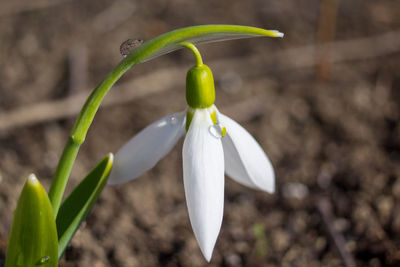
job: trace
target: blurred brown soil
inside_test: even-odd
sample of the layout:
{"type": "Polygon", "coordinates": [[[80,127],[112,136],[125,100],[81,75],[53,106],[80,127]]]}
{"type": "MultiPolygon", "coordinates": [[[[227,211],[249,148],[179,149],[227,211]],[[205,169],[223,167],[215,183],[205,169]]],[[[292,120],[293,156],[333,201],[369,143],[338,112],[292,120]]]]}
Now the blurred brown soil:
{"type": "MultiPolygon", "coordinates": [[[[400,34],[400,1],[338,1],[336,20],[320,20],[321,1],[227,1],[121,1],[23,1],[3,0],[0,5],[0,117],[21,108],[60,101],[81,94],[92,88],[120,61],[119,45],[128,38],[149,39],[164,32],[184,26],[219,23],[251,25],[285,32],[285,39],[249,39],[200,46],[204,61],[213,69],[216,82],[218,107],[248,129],[262,145],[274,165],[277,179],[277,192],[273,195],[249,189],[226,178],[224,221],[210,266],[351,266],[353,261],[358,266],[400,266],[400,46],[391,46],[390,39],[373,38],[386,33],[400,34]],[[370,40],[342,51],[344,56],[335,59],[335,44],[325,53],[292,53],[282,60],[274,56],[292,49],[353,40],[370,40]],[[327,39],[316,34],[333,26],[335,34],[327,39]],[[369,53],[359,54],[372,43],[369,53]]],[[[180,142],[174,150],[153,169],[137,180],[121,186],[105,188],[98,202],[66,251],[60,266],[206,266],[190,226],[183,192],[180,142]]],[[[195,61],[188,51],[179,51],[133,68],[119,85],[156,73],[165,73],[175,76],[152,81],[158,89],[123,101],[125,94],[135,94],[135,87],[122,89],[114,102],[100,109],[76,162],[69,185],[68,191],[108,152],[114,152],[143,127],[164,115],[185,109],[184,86],[185,72],[195,61]]],[[[20,190],[29,173],[34,172],[48,189],[60,153],[75,119],[75,109],[71,106],[71,114],[3,130],[0,134],[0,267],[4,259],[7,239],[20,190]]]]}

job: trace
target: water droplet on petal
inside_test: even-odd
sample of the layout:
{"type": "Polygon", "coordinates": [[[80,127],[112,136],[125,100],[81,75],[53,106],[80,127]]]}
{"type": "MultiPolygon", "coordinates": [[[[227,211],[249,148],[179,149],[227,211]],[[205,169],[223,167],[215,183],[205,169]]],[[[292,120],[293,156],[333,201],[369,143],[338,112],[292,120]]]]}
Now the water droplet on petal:
{"type": "Polygon", "coordinates": [[[144,41],[140,39],[128,39],[121,44],[120,49],[120,54],[124,57],[125,57],[136,48],[141,45],[144,41]]]}
{"type": "Polygon", "coordinates": [[[223,131],[224,126],[223,128],[220,124],[214,124],[208,127],[210,128],[208,129],[210,134],[214,137],[218,139],[220,139],[224,136],[223,131]]]}
{"type": "Polygon", "coordinates": [[[42,265],[46,263],[50,260],[50,257],[49,256],[45,256],[43,257],[38,261],[38,265],[42,265]]]}
{"type": "Polygon", "coordinates": [[[171,116],[169,119],[170,124],[172,125],[176,125],[178,123],[178,119],[174,116],[171,116]]]}

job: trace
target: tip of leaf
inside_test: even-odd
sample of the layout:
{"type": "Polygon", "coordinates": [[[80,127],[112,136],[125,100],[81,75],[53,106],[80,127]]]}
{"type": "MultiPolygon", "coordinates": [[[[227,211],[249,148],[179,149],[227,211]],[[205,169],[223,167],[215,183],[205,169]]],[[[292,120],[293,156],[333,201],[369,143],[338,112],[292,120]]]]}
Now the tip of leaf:
{"type": "Polygon", "coordinates": [[[113,153],[110,152],[107,156],[107,158],[110,159],[108,160],[112,162],[114,158],[114,157],[113,153]]]}
{"type": "Polygon", "coordinates": [[[278,32],[276,33],[277,37],[283,38],[284,37],[284,33],[280,32],[278,32]]]}
{"type": "Polygon", "coordinates": [[[284,37],[284,33],[280,32],[276,30],[272,30],[270,31],[274,33],[274,36],[272,37],[278,37],[283,38],[284,37]]]}
{"type": "Polygon", "coordinates": [[[106,157],[107,161],[107,171],[110,171],[113,165],[114,157],[113,153],[109,153],[106,157]]]}
{"type": "Polygon", "coordinates": [[[35,175],[34,174],[30,174],[28,179],[27,182],[28,185],[36,187],[39,186],[39,182],[35,175]]]}

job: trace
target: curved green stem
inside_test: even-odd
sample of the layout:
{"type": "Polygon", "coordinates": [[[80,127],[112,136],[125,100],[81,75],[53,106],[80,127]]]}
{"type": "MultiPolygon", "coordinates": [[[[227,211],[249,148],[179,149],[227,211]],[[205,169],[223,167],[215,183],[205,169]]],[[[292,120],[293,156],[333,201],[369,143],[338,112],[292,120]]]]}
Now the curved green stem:
{"type": "Polygon", "coordinates": [[[189,42],[182,42],[180,45],[189,49],[192,51],[196,59],[196,66],[200,66],[204,64],[203,63],[201,55],[199,51],[196,46],[189,42]]]}
{"type": "MultiPolygon", "coordinates": [[[[194,44],[244,38],[257,37],[281,37],[284,35],[277,31],[261,29],[260,28],[234,25],[204,25],[200,26],[193,26],[175,30],[161,35],[151,40],[145,42],[134,50],[96,87],[87,100],[82,109],[75,123],[61,157],[52,183],[49,192],[49,198],[52,204],[54,216],[56,217],[72,167],[81,145],[84,141],[88,130],[101,103],[106,94],[119,78],[130,68],[138,64],[176,50],[182,48],[182,42],[188,42],[194,44]]],[[[202,63],[200,56],[196,56],[197,64],[202,63]]],[[[192,49],[196,55],[200,55],[197,50],[198,54],[192,49]]]]}
{"type": "Polygon", "coordinates": [[[52,183],[49,192],[49,198],[52,204],[54,216],[56,218],[66,185],[73,165],[81,145],[84,141],[88,130],[101,103],[106,94],[115,83],[130,67],[124,59],[94,90],[88,98],[83,107],[70,134],[66,145],[64,149],[52,183]]]}

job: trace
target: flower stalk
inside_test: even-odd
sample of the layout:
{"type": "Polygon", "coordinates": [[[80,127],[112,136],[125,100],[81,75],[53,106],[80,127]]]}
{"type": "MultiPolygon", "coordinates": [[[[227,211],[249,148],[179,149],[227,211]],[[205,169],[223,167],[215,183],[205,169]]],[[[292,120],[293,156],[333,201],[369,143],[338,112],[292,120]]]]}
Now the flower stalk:
{"type": "Polygon", "coordinates": [[[200,53],[196,46],[189,42],[182,42],[181,44],[182,46],[187,48],[192,51],[196,59],[196,66],[200,66],[203,65],[203,61],[200,53]]]}

